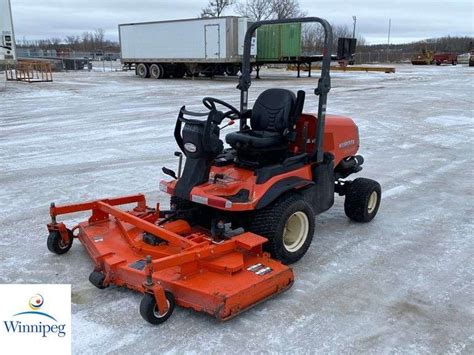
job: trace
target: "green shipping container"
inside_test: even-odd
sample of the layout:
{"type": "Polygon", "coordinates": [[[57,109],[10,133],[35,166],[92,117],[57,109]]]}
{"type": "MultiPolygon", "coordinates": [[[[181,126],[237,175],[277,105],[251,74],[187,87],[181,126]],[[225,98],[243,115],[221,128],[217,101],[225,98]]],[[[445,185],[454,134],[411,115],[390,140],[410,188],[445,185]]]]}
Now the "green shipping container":
{"type": "Polygon", "coordinates": [[[296,23],[292,24],[267,25],[260,27],[257,31],[257,60],[276,61],[283,60],[290,57],[297,57],[301,56],[301,23],[296,23]]]}

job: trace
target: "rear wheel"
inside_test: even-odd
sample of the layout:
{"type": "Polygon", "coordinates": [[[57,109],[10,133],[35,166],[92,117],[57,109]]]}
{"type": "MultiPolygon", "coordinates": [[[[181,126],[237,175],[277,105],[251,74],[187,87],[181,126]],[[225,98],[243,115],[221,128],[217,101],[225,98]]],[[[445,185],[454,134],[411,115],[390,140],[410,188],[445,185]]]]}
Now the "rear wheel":
{"type": "Polygon", "coordinates": [[[162,65],[158,64],[152,64],[149,69],[150,73],[150,77],[154,79],[159,79],[163,78],[164,70],[162,65]]]}
{"type": "Polygon", "coordinates": [[[347,217],[357,222],[370,222],[376,215],[380,206],[381,196],[381,187],[379,183],[373,180],[362,178],[358,178],[353,181],[347,186],[347,190],[345,194],[345,198],[344,207],[347,217]]]}
{"type": "Polygon", "coordinates": [[[170,318],[174,310],[175,306],[175,300],[173,295],[170,291],[165,291],[165,296],[167,301],[168,307],[168,311],[164,315],[160,315],[158,307],[154,295],[149,293],[145,293],[140,304],[140,314],[145,320],[151,324],[156,325],[163,323],[170,318]]]}
{"type": "Polygon", "coordinates": [[[315,213],[309,204],[298,194],[292,193],[282,196],[270,205],[252,215],[249,230],[268,239],[268,241],[265,245],[265,249],[270,252],[273,257],[281,261],[285,264],[291,264],[302,258],[307,251],[311,243],[314,234],[315,224],[315,213]]]}
{"type": "Polygon", "coordinates": [[[142,78],[147,78],[151,75],[149,74],[149,70],[148,66],[145,63],[141,63],[137,65],[136,70],[137,75],[142,78]]]}

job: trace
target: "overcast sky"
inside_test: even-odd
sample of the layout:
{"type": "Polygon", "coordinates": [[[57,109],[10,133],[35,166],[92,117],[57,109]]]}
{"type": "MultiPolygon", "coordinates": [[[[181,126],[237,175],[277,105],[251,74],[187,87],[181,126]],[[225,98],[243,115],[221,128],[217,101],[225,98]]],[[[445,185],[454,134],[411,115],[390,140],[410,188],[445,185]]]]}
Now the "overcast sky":
{"type": "MultiPolygon", "coordinates": [[[[473,36],[474,29],[473,0],[393,0],[389,1],[379,0],[360,0],[354,1],[332,0],[300,0],[301,7],[307,14],[326,18],[334,24],[345,24],[352,28],[352,16],[357,15],[357,33],[365,37],[371,43],[387,43],[388,23],[392,18],[392,30],[391,43],[401,43],[447,35],[473,36]]],[[[67,35],[79,35],[85,31],[91,31],[97,28],[105,28],[107,39],[118,40],[117,25],[121,23],[175,19],[197,17],[202,7],[206,5],[207,0],[175,0],[171,1],[157,0],[140,0],[136,1],[122,0],[11,0],[15,29],[17,40],[57,37],[63,38],[67,35]]],[[[235,13],[229,9],[225,14],[230,16],[235,13]]]]}

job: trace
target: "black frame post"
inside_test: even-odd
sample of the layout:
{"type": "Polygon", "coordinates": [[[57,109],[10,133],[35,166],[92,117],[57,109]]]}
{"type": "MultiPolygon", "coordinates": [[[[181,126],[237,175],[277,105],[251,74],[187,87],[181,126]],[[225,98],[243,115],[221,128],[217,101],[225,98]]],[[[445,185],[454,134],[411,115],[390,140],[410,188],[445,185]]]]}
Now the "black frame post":
{"type": "MultiPolygon", "coordinates": [[[[313,22],[320,23],[324,29],[325,35],[321,73],[317,88],[315,90],[315,94],[319,96],[318,113],[318,119],[316,131],[316,141],[315,150],[312,154],[312,158],[318,163],[322,162],[324,158],[323,145],[326,111],[327,97],[331,88],[330,69],[333,40],[333,35],[332,28],[328,21],[324,19],[316,17],[307,17],[305,18],[300,18],[276,20],[260,21],[253,23],[248,29],[245,36],[244,45],[244,50],[242,60],[242,73],[239,80],[238,88],[241,92],[240,108],[242,115],[248,108],[248,90],[251,85],[250,69],[251,65],[251,47],[252,37],[255,31],[260,27],[266,25],[293,23],[304,23],[313,22]]],[[[240,119],[240,129],[246,127],[247,119],[240,119]]]]}

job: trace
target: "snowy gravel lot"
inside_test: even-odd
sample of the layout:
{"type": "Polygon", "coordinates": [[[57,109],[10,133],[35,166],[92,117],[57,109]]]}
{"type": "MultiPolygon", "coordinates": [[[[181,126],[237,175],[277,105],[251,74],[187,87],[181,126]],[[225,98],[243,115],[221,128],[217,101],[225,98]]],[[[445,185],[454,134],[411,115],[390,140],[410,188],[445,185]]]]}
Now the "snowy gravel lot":
{"type": "MultiPolygon", "coordinates": [[[[238,105],[236,81],[228,78],[154,81],[138,79],[131,73],[54,73],[54,83],[0,83],[0,283],[72,283],[73,352],[78,354],[121,353],[237,353],[260,352],[313,353],[466,353],[474,353],[473,133],[474,68],[464,66],[420,67],[400,65],[396,74],[372,73],[335,73],[327,111],[353,117],[360,128],[362,151],[366,161],[361,176],[377,179],[383,187],[383,201],[377,218],[370,224],[353,224],[344,215],[342,198],[338,197],[333,209],[317,217],[316,232],[311,248],[305,257],[294,266],[296,281],[293,288],[223,324],[206,315],[179,308],[168,322],[157,328],[144,323],[138,312],[140,295],[124,289],[110,288],[104,291],[95,288],[87,281],[93,265],[79,242],[67,254],[60,257],[49,253],[46,247],[49,202],[65,203],[139,192],[146,193],[152,205],[158,201],[167,206],[168,198],[157,190],[162,166],[175,167],[173,128],[179,107],[184,104],[198,110],[202,96],[214,96],[238,105]]],[[[272,69],[264,74],[265,79],[253,83],[250,94],[252,100],[267,87],[282,87],[295,90],[303,88],[311,95],[317,79],[294,78],[295,73],[272,69]]],[[[306,112],[316,111],[317,102],[315,96],[307,95],[306,112]]],[[[65,221],[71,223],[81,220],[81,215],[65,221]]]]}

